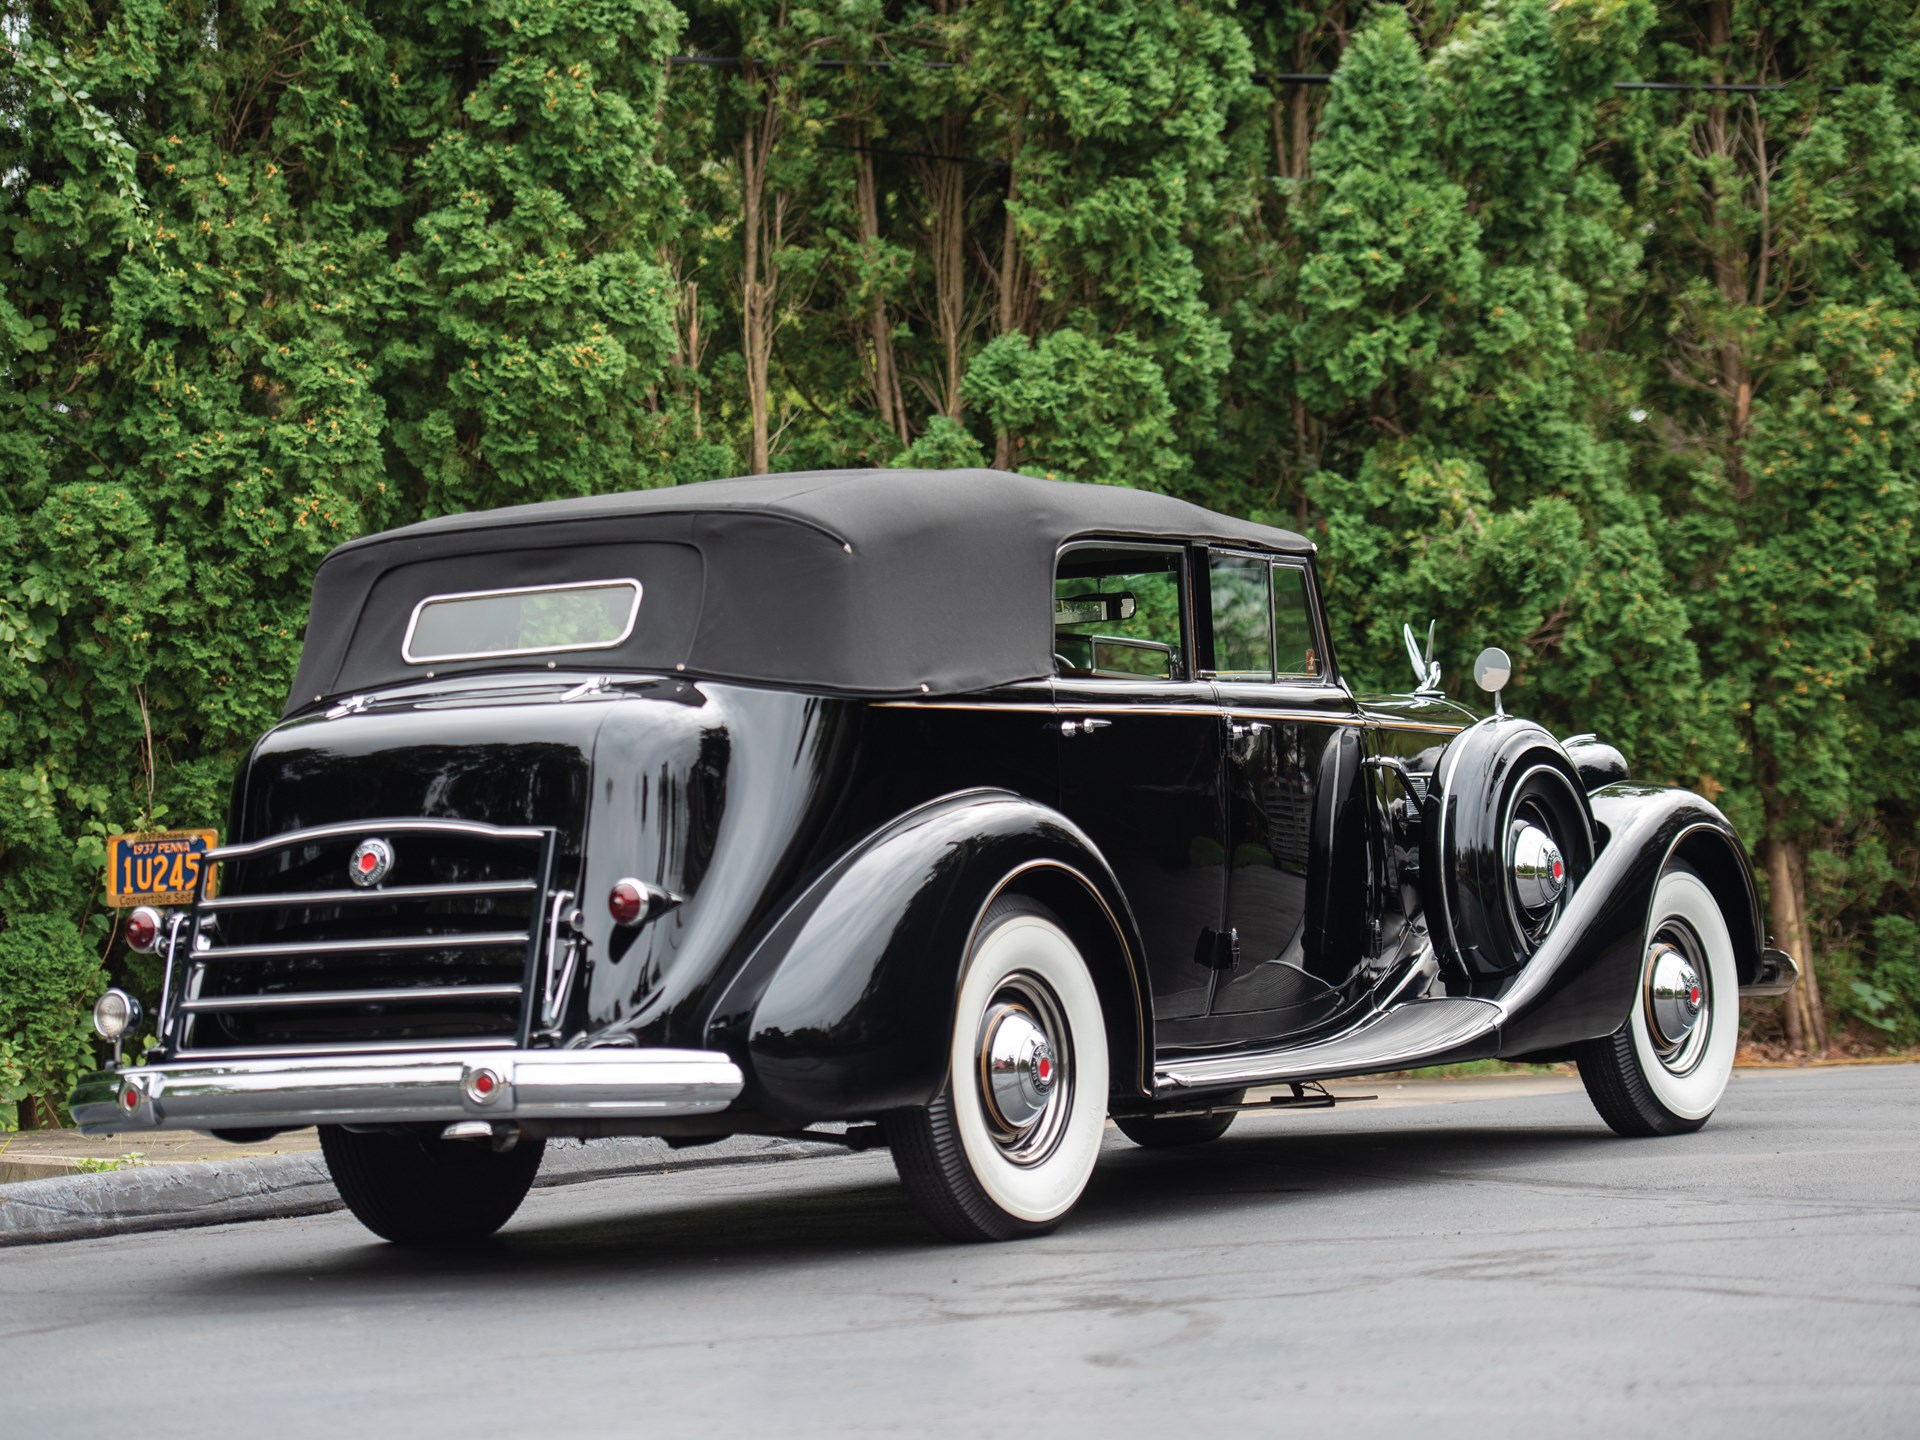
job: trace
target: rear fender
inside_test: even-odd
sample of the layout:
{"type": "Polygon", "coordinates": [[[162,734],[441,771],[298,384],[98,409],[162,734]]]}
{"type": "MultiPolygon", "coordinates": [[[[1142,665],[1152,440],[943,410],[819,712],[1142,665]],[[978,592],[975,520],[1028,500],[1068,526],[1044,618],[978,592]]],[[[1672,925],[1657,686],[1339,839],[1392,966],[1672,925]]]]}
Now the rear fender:
{"type": "Polygon", "coordinates": [[[1621,783],[1598,789],[1589,798],[1601,844],[1597,858],[1541,949],[1497,999],[1503,1010],[1500,1056],[1517,1058],[1555,1052],[1578,1042],[1611,1034],[1626,1020],[1637,993],[1655,885],[1669,862],[1683,861],[1697,870],[1720,904],[1730,932],[1742,984],[1759,974],[1762,933],[1751,869],[1733,827],[1714,805],[1692,792],[1621,783]]]}
{"type": "Polygon", "coordinates": [[[1150,1094],[1151,1022],[1137,926],[1111,871],[1088,837],[1057,811],[1005,791],[978,790],[943,797],[896,820],[850,849],[767,930],[712,1013],[708,1042],[744,1060],[749,1085],[738,1106],[796,1122],[857,1118],[931,1102],[946,1081],[948,1046],[963,957],[988,906],[1002,893],[1026,894],[1053,908],[1082,950],[1101,993],[1116,1089],[1150,1094]]]}

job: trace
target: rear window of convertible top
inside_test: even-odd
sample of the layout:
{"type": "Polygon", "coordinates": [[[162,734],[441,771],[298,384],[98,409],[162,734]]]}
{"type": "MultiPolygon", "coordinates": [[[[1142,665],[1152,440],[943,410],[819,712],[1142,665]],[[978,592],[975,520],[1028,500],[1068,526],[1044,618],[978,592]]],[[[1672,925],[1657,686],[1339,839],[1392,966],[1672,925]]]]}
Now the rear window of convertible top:
{"type": "Polygon", "coordinates": [[[404,660],[417,664],[608,648],[622,644],[633,631],[643,590],[638,579],[617,579],[429,596],[415,607],[402,647],[404,660]]]}

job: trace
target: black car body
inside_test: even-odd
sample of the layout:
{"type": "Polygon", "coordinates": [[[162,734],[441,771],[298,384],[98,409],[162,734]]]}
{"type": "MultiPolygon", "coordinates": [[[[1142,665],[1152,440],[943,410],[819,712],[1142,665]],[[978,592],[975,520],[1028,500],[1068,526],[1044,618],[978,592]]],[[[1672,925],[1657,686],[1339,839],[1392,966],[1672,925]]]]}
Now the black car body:
{"type": "Polygon", "coordinates": [[[1660,1020],[1679,975],[1700,1017],[1715,961],[1656,916],[1656,888],[1676,867],[1696,877],[1722,917],[1737,987],[1720,978],[1716,1027],[1731,1024],[1735,989],[1779,990],[1794,969],[1765,939],[1745,853],[1724,816],[1697,794],[1631,785],[1617,750],[1504,716],[1482,719],[1437,693],[1357,697],[1336,667],[1306,540],[1156,495],[987,472],[887,471],[763,477],[453,516],[343,545],[320,568],[301,668],[283,722],[259,740],[236,783],[217,889],[166,919],[159,1049],[83,1082],[72,1109],[89,1132],[180,1126],[245,1137],[318,1122],[349,1200],[382,1234],[429,1239],[433,1225],[380,1211],[381,1174],[458,1151],[506,1168],[550,1135],[790,1133],[843,1120],[893,1146],[911,1188],[950,1234],[1022,1234],[1066,1213],[977,1205],[978,1177],[910,1156],[938,1143],[941,1098],[974,1083],[955,1059],[979,1053],[978,1094],[1012,1165],[1045,1168],[1032,1125],[1074,1125],[1044,1074],[1106,1075],[1098,1107],[1152,1144],[1218,1134],[1249,1087],[1477,1058],[1579,1058],[1594,1073],[1638,1013],[1669,1048],[1689,1022],[1660,1020]],[[996,992],[982,1017],[957,1012],[970,959],[1011,905],[1068,938],[1097,994],[1100,1037],[1050,990],[996,992]]]}

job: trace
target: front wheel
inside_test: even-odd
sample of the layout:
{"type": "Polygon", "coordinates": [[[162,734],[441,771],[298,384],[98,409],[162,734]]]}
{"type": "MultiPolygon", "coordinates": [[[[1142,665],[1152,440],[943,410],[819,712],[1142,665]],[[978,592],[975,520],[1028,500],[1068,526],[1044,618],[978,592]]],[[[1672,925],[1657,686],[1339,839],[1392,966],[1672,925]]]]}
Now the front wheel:
{"type": "Polygon", "coordinates": [[[1602,1118],[1619,1135],[1637,1138],[1698,1131],[1718,1104],[1731,1076],[1738,1031],[1738,976],[1730,934],[1717,901],[1696,872],[1678,864],[1666,870],[1656,886],[1634,1005],[1625,1023],[1612,1035],[1585,1043],[1575,1057],[1584,1086],[1602,1118]]]}
{"type": "Polygon", "coordinates": [[[1047,1233],[1059,1225],[1080,1197],[1091,1175],[1103,1133],[1108,1087],[1108,1059],[1103,1015],[1095,986],[1078,949],[1049,911],[1024,898],[996,900],[979,927],[960,984],[951,1039],[947,1083],[930,1106],[886,1117],[887,1137],[895,1165],[910,1196],[936,1230],[958,1241],[1002,1240],[1047,1233]]]}
{"type": "Polygon", "coordinates": [[[490,1236],[515,1213],[532,1184],[542,1159],[544,1141],[524,1139],[503,1153],[484,1142],[399,1133],[357,1132],[326,1125],[319,1127],[320,1144],[332,1178],[349,1210],[374,1234],[401,1245],[428,1246],[468,1243],[490,1236]]]}

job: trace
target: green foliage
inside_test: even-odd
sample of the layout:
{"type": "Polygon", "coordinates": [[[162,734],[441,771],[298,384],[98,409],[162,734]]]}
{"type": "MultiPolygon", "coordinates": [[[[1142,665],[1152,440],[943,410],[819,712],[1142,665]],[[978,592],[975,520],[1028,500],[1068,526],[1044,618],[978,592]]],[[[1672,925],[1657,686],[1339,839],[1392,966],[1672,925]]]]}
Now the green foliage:
{"type": "Polygon", "coordinates": [[[9,4],[7,34],[33,61],[0,74],[0,191],[0,472],[0,939],[37,916],[61,916],[138,986],[153,983],[147,964],[115,951],[111,918],[98,909],[106,834],[173,824],[220,825],[238,758],[279,712],[297,657],[314,566],[342,539],[425,514],[684,477],[644,404],[673,358],[671,281],[656,257],[677,190],[658,154],[664,67],[683,21],[667,0],[575,0],[534,6],[499,0],[370,12],[314,0],[244,0],[215,7],[140,0],[118,7],[9,4]]]}
{"type": "MultiPolygon", "coordinates": [[[[1363,688],[1404,684],[1399,626],[1438,616],[1452,689],[1481,643],[1515,654],[1514,707],[1619,742],[1642,778],[1698,785],[1758,843],[1793,849],[1833,1010],[1885,1036],[1920,1036],[1912,930],[1920,881],[1920,281],[1920,19],[1886,0],[1681,8],[1667,0],[1493,0],[1481,5],[1230,6],[1225,0],[489,0],[352,8],[321,0],[5,0],[0,162],[0,931],[58,916],[136,986],[154,981],[96,904],[108,833],[219,821],[238,757],[280,710],[318,557],[348,536],[444,511],[775,468],[986,464],[1156,489],[1301,529],[1318,541],[1344,669],[1363,688]],[[1763,93],[1616,92],[1627,78],[1785,83],[1763,93]],[[1324,88],[1260,78],[1328,70],[1324,88]],[[741,62],[668,67],[674,52],[741,62]]],[[[22,1066],[0,1048],[0,1097],[22,1066]]]]}
{"type": "Polygon", "coordinates": [[[92,1066],[90,1012],[102,981],[100,959],[67,918],[53,914],[11,915],[7,929],[0,933],[0,1102],[35,1110],[32,1118],[51,1123],[63,1112],[65,1099],[79,1075],[92,1066]]]}

